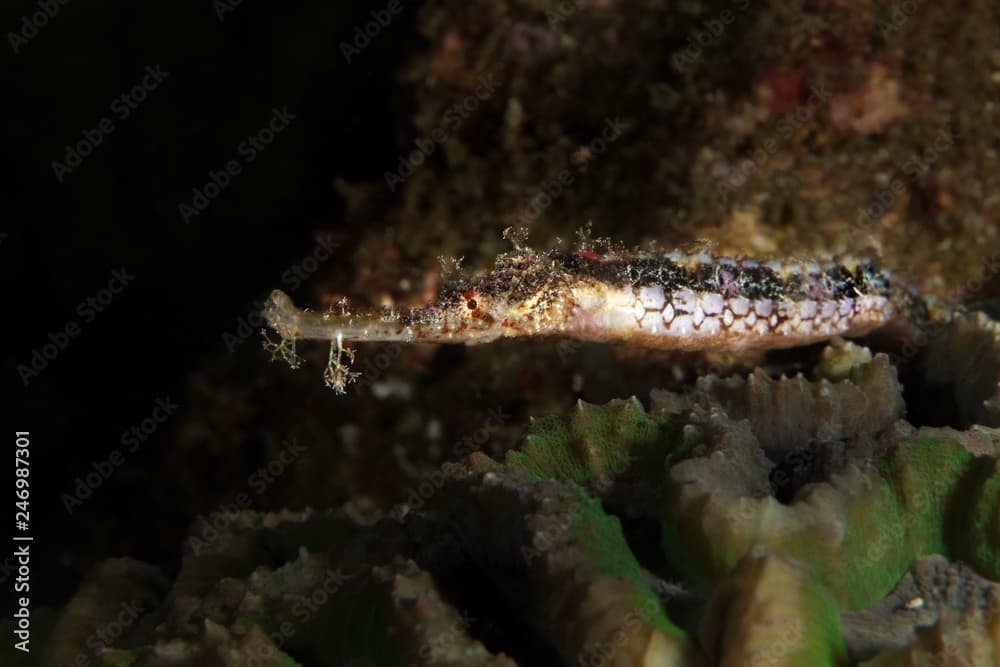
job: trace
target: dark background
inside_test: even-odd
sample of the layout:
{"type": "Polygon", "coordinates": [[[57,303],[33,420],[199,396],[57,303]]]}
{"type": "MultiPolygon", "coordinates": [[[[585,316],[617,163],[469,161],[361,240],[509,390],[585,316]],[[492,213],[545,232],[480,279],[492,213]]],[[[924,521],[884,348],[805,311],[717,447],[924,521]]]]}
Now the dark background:
{"type": "MultiPolygon", "coordinates": [[[[394,96],[396,69],[421,43],[414,29],[419,2],[403,1],[403,11],[348,65],[339,46],[385,2],[232,3],[220,21],[212,1],[155,3],[69,0],[14,54],[8,32],[21,33],[23,18],[40,11],[37,2],[6,2],[0,20],[6,38],[0,51],[4,70],[3,149],[8,194],[1,227],[0,264],[5,269],[4,370],[13,401],[5,422],[10,455],[15,430],[30,430],[32,443],[33,605],[63,605],[89,567],[104,557],[128,555],[175,570],[180,555],[176,547],[192,517],[171,508],[171,499],[155,493],[151,477],[162,472],[170,425],[159,429],[71,516],[59,498],[120,443],[121,434],[150,415],[158,397],[183,404],[186,383],[201,363],[225,350],[223,339],[273,286],[283,270],[315,248],[314,231],[342,226],[343,205],[334,191],[334,180],[378,181],[399,155],[393,126],[401,104],[394,96]],[[297,118],[201,213],[186,224],[177,208],[230,159],[239,159],[237,145],[266,125],[275,107],[286,107],[297,118]],[[60,184],[51,166],[104,117],[111,117],[116,127],[60,184]],[[16,370],[73,319],[82,330],[26,387],[16,370]],[[136,278],[89,324],[77,313],[78,304],[106,287],[114,269],[124,269],[136,278]],[[109,110],[114,100],[140,82],[148,65],[170,73],[123,121],[109,110]]],[[[12,591],[7,575],[0,572],[5,597],[12,591]]]]}

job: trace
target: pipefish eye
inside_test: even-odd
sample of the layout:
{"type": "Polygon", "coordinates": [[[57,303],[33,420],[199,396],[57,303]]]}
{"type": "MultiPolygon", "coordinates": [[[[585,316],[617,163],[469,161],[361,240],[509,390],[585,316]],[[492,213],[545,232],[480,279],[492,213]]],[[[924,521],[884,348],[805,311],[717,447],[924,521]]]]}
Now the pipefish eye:
{"type": "Polygon", "coordinates": [[[470,310],[474,310],[476,309],[478,305],[477,301],[473,298],[470,298],[467,302],[467,306],[470,310]]]}

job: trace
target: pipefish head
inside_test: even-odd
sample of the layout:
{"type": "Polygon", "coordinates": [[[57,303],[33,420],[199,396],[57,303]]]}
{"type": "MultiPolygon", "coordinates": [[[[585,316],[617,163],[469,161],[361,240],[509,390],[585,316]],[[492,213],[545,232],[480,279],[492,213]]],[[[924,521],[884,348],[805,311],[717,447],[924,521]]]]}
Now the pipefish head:
{"type": "Polygon", "coordinates": [[[461,280],[444,288],[435,302],[425,307],[413,310],[405,317],[405,322],[415,339],[430,342],[457,342],[472,343],[487,342],[503,335],[502,329],[507,306],[503,299],[486,293],[476,285],[461,280]]]}
{"type": "Polygon", "coordinates": [[[436,302],[403,314],[393,311],[353,310],[346,307],[340,311],[314,312],[296,308],[288,296],[277,290],[271,295],[264,312],[269,325],[285,340],[314,339],[336,341],[338,345],[347,342],[425,342],[478,344],[504,337],[557,334],[571,304],[568,273],[552,257],[522,251],[501,256],[491,272],[476,281],[461,280],[444,286],[436,302]]]}
{"type": "Polygon", "coordinates": [[[411,314],[414,331],[423,331],[421,338],[470,343],[486,342],[497,338],[554,333],[556,327],[566,311],[570,292],[566,287],[566,273],[548,256],[522,251],[501,256],[492,271],[476,281],[459,281],[445,287],[437,303],[411,314]]]}

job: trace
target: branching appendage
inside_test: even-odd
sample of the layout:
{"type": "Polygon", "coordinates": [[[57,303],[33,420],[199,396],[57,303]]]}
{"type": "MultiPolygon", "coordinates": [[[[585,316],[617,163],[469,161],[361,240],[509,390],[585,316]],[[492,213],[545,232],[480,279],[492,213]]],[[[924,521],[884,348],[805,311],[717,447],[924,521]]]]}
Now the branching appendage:
{"type": "Polygon", "coordinates": [[[271,361],[281,358],[293,369],[299,368],[302,364],[302,360],[296,352],[296,341],[300,336],[295,309],[289,297],[278,290],[274,290],[270,296],[263,313],[269,324],[279,336],[279,341],[272,341],[264,328],[261,332],[263,339],[262,345],[265,350],[271,353],[271,361]]]}
{"type": "Polygon", "coordinates": [[[268,335],[266,329],[261,329],[263,340],[262,347],[270,353],[272,362],[280,358],[284,360],[293,369],[298,369],[302,364],[302,359],[296,352],[295,336],[286,337],[279,335],[279,341],[272,341],[268,335]]]}
{"type": "Polygon", "coordinates": [[[343,335],[338,333],[335,340],[331,341],[327,364],[324,374],[325,385],[341,395],[345,394],[347,385],[357,381],[361,373],[349,371],[355,357],[353,349],[343,347],[343,335]]]}
{"type": "Polygon", "coordinates": [[[531,251],[527,243],[529,236],[529,231],[527,227],[522,226],[520,227],[507,227],[502,232],[502,239],[509,241],[513,246],[516,253],[531,251]]]}

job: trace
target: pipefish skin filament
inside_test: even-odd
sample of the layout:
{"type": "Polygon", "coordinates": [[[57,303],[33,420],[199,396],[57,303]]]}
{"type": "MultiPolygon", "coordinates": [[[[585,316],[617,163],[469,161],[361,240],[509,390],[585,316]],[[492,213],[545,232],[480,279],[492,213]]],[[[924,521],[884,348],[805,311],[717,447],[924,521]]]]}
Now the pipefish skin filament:
{"type": "Polygon", "coordinates": [[[474,282],[460,280],[444,287],[436,303],[401,314],[390,309],[317,313],[296,308],[285,293],[274,290],[263,313],[281,341],[264,345],[295,365],[294,341],[311,339],[332,341],[326,382],[340,394],[356,376],[345,369],[354,356],[344,342],[418,342],[482,344],[506,337],[560,337],[661,349],[696,351],[736,351],[798,347],[838,336],[857,337],[879,330],[907,331],[927,316],[921,298],[891,283],[891,276],[870,259],[849,258],[821,261],[760,261],[680,252],[610,253],[519,250],[499,256],[491,273],[474,282]]]}

